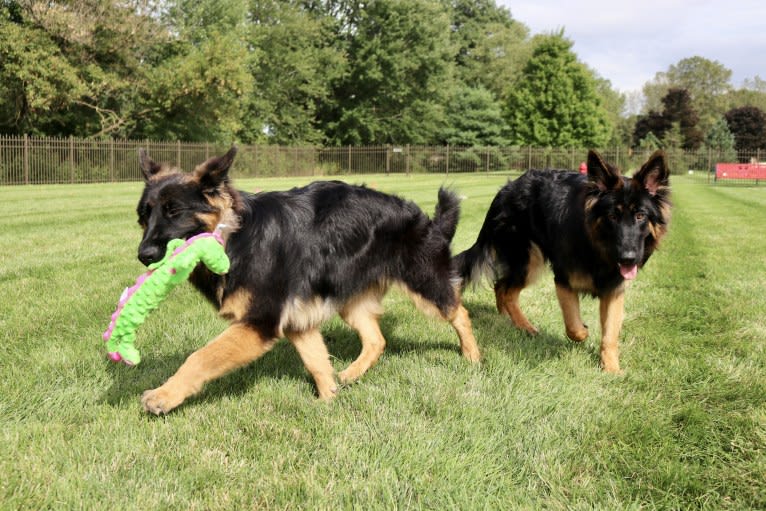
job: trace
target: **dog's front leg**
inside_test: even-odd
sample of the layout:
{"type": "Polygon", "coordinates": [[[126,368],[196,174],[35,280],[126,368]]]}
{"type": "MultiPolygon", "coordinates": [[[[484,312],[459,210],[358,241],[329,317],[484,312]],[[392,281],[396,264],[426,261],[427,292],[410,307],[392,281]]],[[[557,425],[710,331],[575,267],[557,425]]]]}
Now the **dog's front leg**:
{"type": "Polygon", "coordinates": [[[142,399],[143,406],[146,411],[156,414],[167,413],[178,406],[187,398],[199,392],[205,383],[220,377],[233,370],[246,365],[266,353],[274,345],[274,339],[264,340],[255,330],[244,324],[233,324],[220,335],[204,347],[190,355],[174,375],[158,388],[144,392],[142,399]]]}
{"type": "Polygon", "coordinates": [[[618,341],[623,321],[624,313],[624,290],[620,288],[600,298],[600,309],[601,331],[602,334],[600,352],[601,356],[601,364],[604,371],[611,373],[620,373],[619,358],[618,341]]]}
{"type": "Polygon", "coordinates": [[[583,342],[588,336],[588,329],[581,319],[579,296],[576,291],[566,286],[556,283],[556,291],[563,317],[568,338],[577,342],[583,342]]]}

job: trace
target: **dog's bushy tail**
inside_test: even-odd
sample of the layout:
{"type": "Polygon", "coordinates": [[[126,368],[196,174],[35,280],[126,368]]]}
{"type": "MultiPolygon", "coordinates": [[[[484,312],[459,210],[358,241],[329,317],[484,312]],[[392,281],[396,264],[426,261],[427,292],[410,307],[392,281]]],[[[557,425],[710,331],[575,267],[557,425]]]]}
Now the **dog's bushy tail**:
{"type": "Polygon", "coordinates": [[[433,220],[438,229],[441,231],[448,241],[451,241],[455,234],[460,212],[459,199],[456,194],[442,187],[438,191],[438,199],[433,220]]]}
{"type": "Polygon", "coordinates": [[[480,231],[476,241],[471,247],[457,255],[453,259],[453,265],[461,282],[461,289],[465,289],[470,284],[477,284],[485,278],[494,279],[495,275],[495,263],[491,246],[489,230],[490,230],[489,219],[489,215],[480,231]]]}

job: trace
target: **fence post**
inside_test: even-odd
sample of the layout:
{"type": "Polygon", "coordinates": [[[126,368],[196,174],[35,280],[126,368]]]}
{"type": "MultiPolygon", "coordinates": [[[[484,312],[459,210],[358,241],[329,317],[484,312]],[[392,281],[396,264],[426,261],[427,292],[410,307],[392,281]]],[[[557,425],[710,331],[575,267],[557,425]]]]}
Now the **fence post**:
{"type": "Polygon", "coordinates": [[[445,175],[448,175],[449,173],[450,152],[450,147],[448,143],[446,146],[446,168],[445,175]]]}
{"type": "Polygon", "coordinates": [[[390,171],[390,158],[391,146],[387,144],[386,149],[386,168],[385,166],[386,175],[389,175],[390,171]]]}
{"type": "Polygon", "coordinates": [[[110,138],[110,142],[109,149],[110,147],[109,172],[109,176],[110,182],[114,182],[114,139],[110,138]]]}
{"type": "Polygon", "coordinates": [[[258,146],[254,144],[253,145],[253,177],[258,177],[258,146]]]}
{"type": "Polygon", "coordinates": [[[348,147],[348,162],[347,169],[350,174],[351,172],[351,168],[352,152],[351,154],[352,148],[350,144],[348,147]]]}
{"type": "Polygon", "coordinates": [[[407,144],[406,149],[406,175],[409,176],[410,174],[410,144],[407,144]]]}
{"type": "Polygon", "coordinates": [[[69,150],[70,172],[70,183],[74,184],[75,180],[74,159],[74,142],[73,137],[74,136],[70,135],[69,140],[69,150]]]}
{"type": "Polygon", "coordinates": [[[23,155],[23,159],[24,181],[26,185],[30,184],[29,167],[29,137],[25,132],[24,136],[23,155]]]}
{"type": "Polygon", "coordinates": [[[181,161],[181,144],[180,140],[177,140],[177,160],[176,164],[178,168],[182,168],[181,161]]]}
{"type": "Polygon", "coordinates": [[[530,146],[528,146],[528,162],[527,169],[531,169],[532,167],[532,147],[530,146]]]}
{"type": "Polygon", "coordinates": [[[487,175],[489,173],[490,163],[490,150],[489,146],[487,146],[486,151],[486,171],[487,175]]]}

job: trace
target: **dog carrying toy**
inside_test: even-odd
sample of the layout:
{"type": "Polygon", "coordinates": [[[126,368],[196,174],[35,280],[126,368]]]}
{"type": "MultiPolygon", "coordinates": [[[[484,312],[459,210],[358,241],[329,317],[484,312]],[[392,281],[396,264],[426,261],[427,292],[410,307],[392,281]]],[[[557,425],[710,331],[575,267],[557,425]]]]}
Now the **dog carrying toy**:
{"type": "Polygon", "coordinates": [[[169,242],[163,260],[148,266],[148,271],[139,277],[133,286],[125,289],[121,296],[108,328],[103,335],[109,358],[116,362],[122,361],[130,366],[139,364],[141,359],[139,352],[135,347],[136,329],[143,323],[150,312],[156,308],[176,285],[186,280],[200,262],[217,275],[227,273],[230,263],[224,249],[224,241],[219,230],[221,226],[212,233],[203,233],[192,237],[187,240],[174,239],[169,242]]]}

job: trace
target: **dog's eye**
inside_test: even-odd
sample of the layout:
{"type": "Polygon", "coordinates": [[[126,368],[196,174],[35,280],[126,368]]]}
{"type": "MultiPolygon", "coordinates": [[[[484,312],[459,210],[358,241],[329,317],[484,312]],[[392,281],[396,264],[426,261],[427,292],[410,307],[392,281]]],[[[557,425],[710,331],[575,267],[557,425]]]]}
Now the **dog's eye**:
{"type": "Polygon", "coordinates": [[[642,212],[639,212],[635,213],[635,219],[640,222],[645,220],[646,216],[646,214],[642,212]]]}
{"type": "Polygon", "coordinates": [[[615,222],[618,220],[618,217],[616,213],[612,212],[610,212],[607,216],[610,221],[615,222]]]}
{"type": "Polygon", "coordinates": [[[178,205],[172,203],[168,203],[163,206],[163,211],[166,216],[170,218],[175,218],[181,214],[182,210],[178,205]]]}

